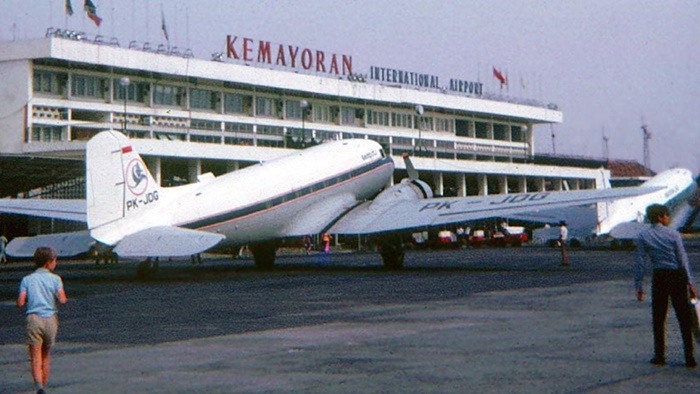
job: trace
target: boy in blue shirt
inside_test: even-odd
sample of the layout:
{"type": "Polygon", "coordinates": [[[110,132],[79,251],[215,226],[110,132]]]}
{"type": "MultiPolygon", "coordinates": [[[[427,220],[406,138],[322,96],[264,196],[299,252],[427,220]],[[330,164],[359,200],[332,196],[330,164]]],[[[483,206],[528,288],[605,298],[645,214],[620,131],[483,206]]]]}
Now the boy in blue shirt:
{"type": "Polygon", "coordinates": [[[29,348],[33,378],[35,383],[38,394],[43,394],[50,375],[50,348],[54,344],[58,327],[57,308],[56,301],[64,305],[67,301],[61,278],[53,272],[57,263],[57,254],[53,248],[45,247],[38,247],[34,254],[34,262],[37,268],[33,273],[24,277],[21,282],[17,302],[19,309],[27,305],[27,338],[26,342],[29,348]]]}

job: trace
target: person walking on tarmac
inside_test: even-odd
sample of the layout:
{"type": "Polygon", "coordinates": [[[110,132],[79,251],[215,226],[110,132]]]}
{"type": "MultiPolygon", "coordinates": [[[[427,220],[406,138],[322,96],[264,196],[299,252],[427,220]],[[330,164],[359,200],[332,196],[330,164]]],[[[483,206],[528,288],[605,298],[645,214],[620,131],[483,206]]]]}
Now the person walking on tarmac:
{"type": "Polygon", "coordinates": [[[33,273],[24,277],[20,283],[17,307],[27,307],[26,316],[27,325],[26,332],[26,342],[29,348],[32,374],[38,394],[45,393],[44,389],[49,379],[50,371],[50,351],[55,342],[58,329],[57,309],[56,300],[61,304],[65,304],[67,300],[62,281],[60,277],[53,273],[57,263],[57,254],[53,248],[45,247],[38,247],[34,254],[34,262],[37,268],[33,273]]]}
{"type": "Polygon", "coordinates": [[[637,299],[642,302],[644,294],[642,284],[645,271],[646,255],[650,258],[653,267],[652,286],[652,308],[654,347],[654,356],[649,362],[660,367],[665,365],[665,329],[669,298],[670,298],[678,320],[682,337],[686,364],[686,368],[696,368],[697,364],[694,355],[694,348],[692,336],[692,311],[689,299],[689,291],[695,299],[697,293],[681,236],[676,230],[668,228],[670,221],[668,209],[664,205],[654,204],[647,208],[646,214],[652,225],[641,233],[638,238],[635,271],[635,286],[637,299]]]}
{"type": "Polygon", "coordinates": [[[6,237],[4,235],[0,235],[0,264],[7,264],[8,260],[7,261],[6,250],[6,246],[8,241],[6,237]]]}
{"type": "Polygon", "coordinates": [[[322,236],[322,241],[324,248],[324,253],[329,254],[330,252],[331,235],[328,233],[324,233],[322,236]]]}
{"type": "Polygon", "coordinates": [[[569,260],[567,244],[568,234],[568,230],[566,226],[566,222],[561,220],[560,225],[560,230],[559,241],[561,249],[562,266],[570,266],[569,260]]]}

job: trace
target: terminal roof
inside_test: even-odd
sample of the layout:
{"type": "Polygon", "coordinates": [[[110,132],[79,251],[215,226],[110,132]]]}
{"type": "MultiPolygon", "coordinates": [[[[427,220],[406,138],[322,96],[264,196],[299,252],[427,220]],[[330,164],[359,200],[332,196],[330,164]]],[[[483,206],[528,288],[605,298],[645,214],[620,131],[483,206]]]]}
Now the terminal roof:
{"type": "Polygon", "coordinates": [[[23,192],[27,192],[33,189],[82,177],[85,175],[85,165],[84,160],[80,159],[50,158],[34,156],[18,155],[6,155],[0,155],[0,198],[11,197],[23,192]]]}

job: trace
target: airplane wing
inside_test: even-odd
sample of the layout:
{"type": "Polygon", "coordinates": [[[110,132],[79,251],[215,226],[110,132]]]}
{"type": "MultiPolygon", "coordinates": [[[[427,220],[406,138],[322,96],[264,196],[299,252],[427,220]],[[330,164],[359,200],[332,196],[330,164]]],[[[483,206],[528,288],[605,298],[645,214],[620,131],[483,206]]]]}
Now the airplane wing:
{"type": "Polygon", "coordinates": [[[87,222],[86,207],[86,200],[69,200],[47,199],[0,199],[0,213],[16,214],[68,220],[83,222],[87,222]]]}
{"type": "Polygon", "coordinates": [[[17,237],[7,244],[7,254],[14,257],[32,257],[37,247],[44,246],[51,246],[55,248],[59,257],[72,257],[89,251],[95,243],[87,231],[80,231],[78,232],[49,234],[47,235],[40,235],[32,237],[17,237]]]}
{"type": "Polygon", "coordinates": [[[624,223],[621,223],[611,229],[610,236],[616,239],[636,239],[639,235],[648,225],[644,223],[634,222],[628,222],[624,223]]]}
{"type": "Polygon", "coordinates": [[[120,240],[117,244],[114,250],[120,257],[143,257],[154,256],[154,252],[161,256],[176,257],[187,256],[197,254],[213,247],[226,237],[219,234],[187,229],[183,228],[163,226],[149,228],[129,235],[120,240]]]}
{"type": "Polygon", "coordinates": [[[573,223],[580,227],[587,227],[593,229],[597,224],[597,215],[596,206],[578,206],[549,209],[512,214],[501,216],[505,219],[515,220],[534,223],[547,224],[555,224],[564,221],[569,225],[573,223]]]}
{"type": "Polygon", "coordinates": [[[502,217],[517,213],[587,204],[601,201],[612,200],[650,193],[662,189],[659,187],[636,187],[627,188],[528,193],[500,195],[424,199],[416,200],[386,200],[379,204],[368,201],[356,207],[340,219],[328,230],[332,233],[345,234],[376,233],[469,221],[497,217],[502,217]]]}

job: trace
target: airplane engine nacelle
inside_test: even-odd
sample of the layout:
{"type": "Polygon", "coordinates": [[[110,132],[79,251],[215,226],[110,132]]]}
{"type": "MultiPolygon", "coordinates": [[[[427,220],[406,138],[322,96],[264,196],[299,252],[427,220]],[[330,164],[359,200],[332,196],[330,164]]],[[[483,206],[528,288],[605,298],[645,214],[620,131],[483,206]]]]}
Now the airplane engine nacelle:
{"type": "Polygon", "coordinates": [[[407,178],[401,181],[400,183],[382,191],[373,201],[371,205],[382,205],[385,201],[408,200],[419,200],[433,197],[433,193],[432,190],[428,184],[418,179],[411,180],[407,178]]]}

